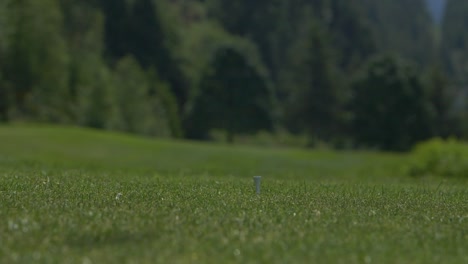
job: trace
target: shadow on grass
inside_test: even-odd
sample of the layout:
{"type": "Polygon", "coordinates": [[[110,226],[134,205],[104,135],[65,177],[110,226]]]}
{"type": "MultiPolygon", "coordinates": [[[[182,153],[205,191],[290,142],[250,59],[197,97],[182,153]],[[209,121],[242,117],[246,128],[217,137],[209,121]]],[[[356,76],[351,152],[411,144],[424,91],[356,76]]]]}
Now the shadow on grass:
{"type": "Polygon", "coordinates": [[[113,230],[111,231],[96,233],[88,232],[76,234],[71,234],[66,238],[65,243],[72,247],[86,249],[101,247],[114,246],[120,246],[128,244],[132,244],[132,245],[145,243],[155,238],[157,235],[150,232],[133,232],[117,230],[113,230]]]}

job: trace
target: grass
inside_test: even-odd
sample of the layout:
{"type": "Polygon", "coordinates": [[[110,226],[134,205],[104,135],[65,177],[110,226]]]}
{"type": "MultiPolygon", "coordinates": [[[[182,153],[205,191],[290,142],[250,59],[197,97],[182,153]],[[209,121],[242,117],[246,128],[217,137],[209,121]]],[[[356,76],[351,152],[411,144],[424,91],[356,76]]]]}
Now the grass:
{"type": "Polygon", "coordinates": [[[464,180],[428,178],[414,179],[399,175],[399,168],[406,159],[405,155],[364,152],[346,152],[263,149],[144,139],[119,134],[105,133],[82,129],[44,126],[3,126],[0,132],[0,263],[283,263],[468,263],[468,183],[464,180]],[[252,175],[263,175],[262,195],[254,195],[252,175]]]}
{"type": "Polygon", "coordinates": [[[233,176],[237,178],[250,178],[254,175],[261,175],[274,179],[305,180],[303,179],[350,181],[368,180],[373,177],[373,172],[378,173],[381,181],[395,181],[402,157],[390,154],[378,154],[371,152],[351,153],[327,151],[308,151],[292,149],[261,149],[249,147],[224,145],[212,145],[193,142],[154,140],[143,139],[115,133],[99,133],[93,130],[57,127],[32,127],[16,126],[14,127],[0,127],[0,138],[3,138],[0,153],[0,163],[27,163],[31,165],[43,165],[46,170],[55,167],[112,171],[121,171],[157,173],[176,175],[201,176],[233,176]]]}

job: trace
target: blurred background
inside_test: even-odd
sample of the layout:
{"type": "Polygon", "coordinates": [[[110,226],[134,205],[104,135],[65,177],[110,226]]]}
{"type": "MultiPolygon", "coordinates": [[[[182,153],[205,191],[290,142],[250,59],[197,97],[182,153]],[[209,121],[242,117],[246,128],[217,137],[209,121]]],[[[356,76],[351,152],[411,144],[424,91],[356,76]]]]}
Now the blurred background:
{"type": "Polygon", "coordinates": [[[181,138],[276,146],[327,147],[346,149],[359,148],[404,151],[410,149],[415,143],[434,137],[468,138],[468,105],[466,101],[468,81],[468,0],[172,0],[0,0],[0,121],[7,123],[50,123],[80,126],[131,133],[152,137],[181,138]]]}

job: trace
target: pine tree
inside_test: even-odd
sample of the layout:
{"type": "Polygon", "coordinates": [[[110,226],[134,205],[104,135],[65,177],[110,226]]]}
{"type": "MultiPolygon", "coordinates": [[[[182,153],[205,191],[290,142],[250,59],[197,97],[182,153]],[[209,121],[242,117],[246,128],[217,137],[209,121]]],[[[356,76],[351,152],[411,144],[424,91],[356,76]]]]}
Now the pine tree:
{"type": "Polygon", "coordinates": [[[448,75],[454,85],[461,87],[468,84],[467,72],[468,64],[468,34],[465,32],[468,25],[468,19],[467,15],[468,9],[468,2],[461,0],[452,0],[447,2],[446,13],[445,18],[442,24],[442,51],[444,63],[444,66],[447,70],[448,75]]]}
{"type": "Polygon", "coordinates": [[[289,83],[293,85],[290,89],[290,94],[286,110],[286,115],[288,127],[296,132],[305,132],[321,139],[328,139],[336,133],[338,118],[341,106],[340,97],[337,84],[335,79],[337,74],[334,70],[334,65],[330,46],[323,28],[318,23],[311,23],[305,38],[298,43],[295,50],[295,57],[292,63],[293,74],[289,83]]]}
{"type": "Polygon", "coordinates": [[[354,136],[358,144],[368,147],[375,147],[387,150],[405,151],[409,149],[416,143],[432,136],[431,120],[433,119],[429,95],[422,83],[420,77],[409,63],[391,55],[384,55],[372,59],[363,72],[353,83],[353,112],[354,116],[353,125],[354,136]]]}
{"type": "Polygon", "coordinates": [[[212,63],[207,69],[201,80],[198,94],[195,99],[193,108],[190,114],[188,128],[188,136],[194,138],[206,138],[211,129],[221,129],[226,131],[226,138],[228,142],[233,142],[235,134],[253,132],[262,129],[272,129],[272,120],[270,115],[271,101],[271,93],[267,85],[261,74],[258,70],[244,54],[235,48],[227,46],[219,48],[214,55],[212,63]]]}
{"type": "Polygon", "coordinates": [[[60,122],[68,120],[66,115],[69,96],[67,90],[68,75],[67,71],[69,59],[66,45],[62,35],[62,15],[58,2],[54,0],[35,1],[31,0],[12,1],[11,8],[12,25],[13,29],[8,55],[6,59],[6,79],[11,85],[11,90],[17,114],[38,120],[60,122]]]}
{"type": "Polygon", "coordinates": [[[432,105],[433,113],[433,118],[432,122],[433,128],[433,135],[439,137],[448,138],[446,137],[457,135],[459,132],[459,128],[457,125],[457,114],[454,107],[455,92],[449,82],[447,77],[439,65],[433,65],[426,74],[426,85],[428,88],[429,98],[432,105]]]}
{"type": "Polygon", "coordinates": [[[71,99],[71,115],[75,123],[96,128],[105,128],[112,108],[111,87],[112,74],[103,57],[104,43],[104,18],[102,13],[96,8],[86,2],[74,2],[66,0],[62,0],[62,8],[64,15],[64,20],[65,34],[67,41],[68,50],[70,51],[70,61],[68,69],[69,75],[68,88],[71,99]]]}
{"type": "Polygon", "coordinates": [[[10,31],[11,28],[8,21],[9,17],[8,15],[10,12],[9,7],[10,1],[1,1],[0,4],[0,122],[9,120],[8,112],[10,107],[11,107],[9,98],[10,96],[10,92],[7,84],[5,80],[4,81],[5,67],[4,62],[5,62],[9,39],[10,31]]]}
{"type": "Polygon", "coordinates": [[[162,10],[157,2],[150,0],[137,0],[133,1],[117,0],[101,0],[101,5],[105,13],[106,18],[105,25],[105,36],[106,49],[111,60],[115,62],[128,55],[133,56],[141,66],[148,70],[153,67],[157,70],[158,74],[162,80],[167,82],[176,97],[181,110],[187,101],[188,92],[187,81],[175,57],[174,49],[168,45],[168,38],[172,34],[164,25],[163,17],[161,15],[162,10]]]}

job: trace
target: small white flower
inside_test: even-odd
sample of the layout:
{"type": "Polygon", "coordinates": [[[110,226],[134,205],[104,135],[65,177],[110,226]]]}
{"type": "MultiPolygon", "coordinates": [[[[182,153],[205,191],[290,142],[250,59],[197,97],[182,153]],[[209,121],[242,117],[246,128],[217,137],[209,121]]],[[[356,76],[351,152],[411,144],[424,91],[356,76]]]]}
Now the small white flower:
{"type": "Polygon", "coordinates": [[[116,194],[115,200],[119,200],[122,195],[122,193],[117,193],[117,196],[116,194]]]}

